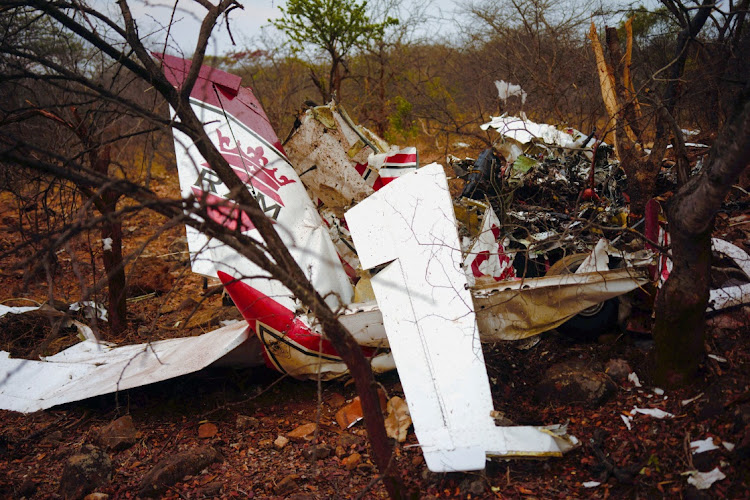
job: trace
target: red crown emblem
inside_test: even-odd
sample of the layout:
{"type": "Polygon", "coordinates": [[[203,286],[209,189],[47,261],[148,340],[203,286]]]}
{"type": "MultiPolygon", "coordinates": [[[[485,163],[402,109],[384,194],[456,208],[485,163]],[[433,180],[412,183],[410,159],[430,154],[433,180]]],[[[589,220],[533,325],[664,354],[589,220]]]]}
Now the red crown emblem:
{"type": "Polygon", "coordinates": [[[269,161],[264,155],[264,150],[262,146],[245,148],[244,152],[239,141],[232,147],[230,138],[224,136],[217,129],[218,143],[220,152],[243,182],[250,184],[282,206],[285,206],[277,191],[283,186],[297,182],[283,175],[277,176],[278,168],[265,168],[269,161]]]}

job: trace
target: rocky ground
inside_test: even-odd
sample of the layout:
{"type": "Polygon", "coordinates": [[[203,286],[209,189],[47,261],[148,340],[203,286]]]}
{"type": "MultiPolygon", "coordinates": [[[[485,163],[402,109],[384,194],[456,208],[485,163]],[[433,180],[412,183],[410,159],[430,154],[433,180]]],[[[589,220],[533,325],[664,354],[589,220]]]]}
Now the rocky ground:
{"type": "MultiPolygon", "coordinates": [[[[362,423],[342,431],[334,415],[356,395],[351,384],[339,382],[321,384],[284,379],[265,369],[241,370],[213,369],[177,379],[27,415],[3,411],[0,432],[0,493],[9,498],[81,497],[93,491],[116,499],[150,495],[169,498],[251,497],[264,498],[373,498],[386,496],[373,466],[362,423]]],[[[680,391],[662,391],[651,384],[647,366],[651,340],[623,335],[588,344],[574,344],[553,332],[542,335],[534,346],[507,344],[488,347],[486,357],[496,408],[510,424],[539,425],[568,422],[568,432],[578,438],[582,445],[562,457],[543,460],[492,460],[484,473],[432,474],[426,469],[413,432],[395,449],[397,468],[408,488],[423,497],[476,498],[554,498],[587,497],[648,498],[744,498],[748,496],[750,453],[750,346],[747,308],[716,316],[710,323],[710,356],[703,365],[701,382],[680,391]],[[689,483],[688,471],[710,472],[718,467],[724,477],[706,490],[699,490],[689,483]],[[711,439],[716,449],[694,454],[690,442],[711,439]],[[635,412],[634,408],[664,410],[672,415],[661,419],[635,412]]],[[[403,395],[396,373],[379,377],[388,396],[403,395]]]]}

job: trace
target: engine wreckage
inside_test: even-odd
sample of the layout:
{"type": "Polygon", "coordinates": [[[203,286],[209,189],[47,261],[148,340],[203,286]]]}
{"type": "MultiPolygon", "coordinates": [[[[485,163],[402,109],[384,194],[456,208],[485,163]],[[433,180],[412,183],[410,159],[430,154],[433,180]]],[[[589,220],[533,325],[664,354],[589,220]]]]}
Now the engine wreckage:
{"type": "MultiPolygon", "coordinates": [[[[612,180],[611,172],[595,172],[596,154],[585,148],[590,139],[534,124],[523,117],[498,117],[488,124],[503,135],[500,151],[507,161],[501,169],[496,152],[489,150],[473,162],[454,161],[455,170],[468,178],[462,198],[452,199],[445,169],[437,163],[419,167],[416,148],[396,149],[352,121],[343,109],[334,104],[307,109],[283,147],[251,90],[241,86],[239,77],[203,67],[190,100],[216,147],[247,186],[308,278],[362,347],[376,373],[397,368],[419,441],[431,471],[480,470],[488,456],[559,456],[576,443],[558,429],[527,426],[497,427],[491,416],[493,405],[480,342],[518,340],[558,327],[578,315],[597,316],[605,303],[668,274],[669,261],[651,252],[627,253],[603,239],[590,243],[589,253],[544,276],[521,272],[529,267],[528,258],[519,265],[518,255],[545,255],[545,235],[506,231],[491,205],[482,201],[483,182],[493,178],[511,186],[538,163],[539,149],[570,148],[590,157],[591,172],[574,174],[593,185],[595,175],[612,180]]],[[[196,337],[155,342],[148,345],[115,347],[90,339],[42,361],[2,359],[0,399],[3,408],[31,411],[170,378],[219,362],[260,362],[297,378],[334,379],[348,370],[317,325],[291,293],[262,270],[227,247],[190,227],[186,228],[193,272],[219,278],[246,321],[196,337]]],[[[174,141],[182,195],[209,207],[208,215],[228,227],[261,239],[251,222],[233,204],[228,190],[187,137],[175,129],[174,141]]],[[[746,302],[750,285],[742,283],[712,291],[713,308],[746,302]]],[[[165,55],[164,73],[179,88],[191,62],[165,55]]],[[[718,240],[716,248],[737,261],[744,273],[750,275],[750,257],[737,247],[718,240]]],[[[546,164],[544,176],[569,183],[559,172],[571,166],[546,164]]],[[[504,215],[522,224],[541,215],[508,210],[504,215]]],[[[669,234],[652,223],[653,241],[665,241],[669,234]]],[[[543,217],[566,218],[544,211],[543,217]]]]}

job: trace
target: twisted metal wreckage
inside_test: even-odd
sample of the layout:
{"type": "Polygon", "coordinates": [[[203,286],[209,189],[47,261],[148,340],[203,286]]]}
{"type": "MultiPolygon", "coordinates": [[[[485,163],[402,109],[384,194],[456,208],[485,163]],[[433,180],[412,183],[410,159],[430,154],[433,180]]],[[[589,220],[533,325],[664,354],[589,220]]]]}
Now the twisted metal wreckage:
{"type": "MultiPolygon", "coordinates": [[[[559,456],[577,443],[559,427],[497,427],[491,415],[493,405],[480,342],[521,339],[555,328],[578,314],[648,283],[652,253],[626,255],[601,239],[573,273],[535,278],[516,278],[511,256],[500,237],[501,223],[490,206],[481,204],[469,237],[459,238],[456,213],[443,167],[435,163],[418,168],[416,148],[397,150],[355,123],[335,104],[307,109],[283,148],[253,92],[241,86],[239,77],[204,67],[191,95],[191,103],[217,147],[274,223],[294,258],[363,349],[377,373],[397,367],[417,435],[430,471],[483,470],[487,456],[559,456]],[[616,254],[626,265],[610,270],[608,256],[616,254]]],[[[291,293],[263,271],[224,245],[187,226],[187,236],[193,272],[219,278],[248,323],[234,324],[197,337],[165,340],[143,345],[117,347],[89,339],[42,361],[0,359],[0,407],[25,412],[156,382],[202,369],[212,363],[261,363],[299,378],[333,379],[347,373],[344,363],[291,293]]],[[[259,239],[259,235],[228,198],[229,192],[188,138],[175,129],[174,140],[182,194],[208,205],[211,218],[259,239]]],[[[748,301],[750,286],[746,283],[711,291],[714,309],[748,301]]],[[[163,60],[168,79],[179,88],[191,62],[166,55],[163,60]]],[[[487,126],[505,127],[504,136],[535,133],[530,121],[500,117],[487,126]],[[513,123],[524,132],[510,132],[513,123]]],[[[743,271],[750,276],[750,259],[739,247],[717,240],[718,250],[735,259],[743,271]]],[[[668,271],[668,260],[660,257],[657,274],[663,279],[668,271]]],[[[514,163],[520,151],[507,151],[514,163]]],[[[654,239],[669,236],[662,230],[654,239]]]]}

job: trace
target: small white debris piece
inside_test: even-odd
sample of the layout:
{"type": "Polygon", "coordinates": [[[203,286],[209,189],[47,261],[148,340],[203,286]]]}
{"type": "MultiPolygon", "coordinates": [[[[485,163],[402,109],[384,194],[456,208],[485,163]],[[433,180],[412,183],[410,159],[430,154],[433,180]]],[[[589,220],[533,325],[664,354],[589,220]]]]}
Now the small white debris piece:
{"type": "Polygon", "coordinates": [[[654,388],[652,389],[655,394],[660,396],[664,395],[664,390],[660,388],[654,388]]]}
{"type": "Polygon", "coordinates": [[[601,483],[597,481],[588,481],[581,484],[586,488],[593,488],[601,485],[601,483]]]}
{"type": "Polygon", "coordinates": [[[620,415],[628,430],[632,430],[632,425],[633,417],[624,415],[620,414],[622,415],[620,415]]]}
{"type": "Polygon", "coordinates": [[[639,413],[660,419],[669,418],[673,418],[674,414],[665,411],[657,408],[642,408],[634,407],[630,414],[633,415],[639,413]]]}
{"type": "Polygon", "coordinates": [[[690,447],[693,455],[709,451],[719,449],[714,443],[713,438],[706,438],[708,439],[692,441],[690,444],[690,447]]]}
{"type": "Polygon", "coordinates": [[[561,452],[564,453],[581,445],[580,440],[567,432],[568,426],[567,422],[564,424],[556,424],[544,426],[538,428],[539,431],[554,437],[556,442],[560,448],[561,452]]]}
{"type": "Polygon", "coordinates": [[[89,326],[75,320],[71,320],[67,322],[66,327],[68,327],[72,325],[76,327],[78,331],[78,336],[81,341],[85,340],[98,341],[97,337],[89,326]]]}
{"type": "Polygon", "coordinates": [[[681,129],[682,134],[687,137],[692,137],[697,135],[701,133],[701,130],[681,129]]]}
{"type": "Polygon", "coordinates": [[[26,312],[35,310],[39,309],[39,306],[15,307],[11,307],[0,304],[0,317],[2,317],[9,313],[12,314],[21,314],[26,312]]]}
{"type": "Polygon", "coordinates": [[[102,239],[103,250],[106,251],[112,251],[112,245],[113,241],[112,238],[107,237],[109,238],[106,238],[102,239]]]}
{"type": "Polygon", "coordinates": [[[731,452],[734,450],[735,446],[735,444],[729,442],[723,441],[722,444],[727,450],[727,451],[731,452]]]}
{"type": "Polygon", "coordinates": [[[703,396],[704,394],[705,393],[701,393],[696,396],[692,398],[684,400],[681,401],[681,406],[685,406],[697,400],[703,396]]]}
{"type": "Polygon", "coordinates": [[[640,382],[638,375],[634,372],[633,372],[628,375],[628,381],[632,382],[635,387],[642,387],[642,385],[640,382]]]}
{"type": "Polygon", "coordinates": [[[726,477],[720,470],[718,467],[708,472],[700,472],[696,470],[686,472],[682,474],[690,476],[686,482],[696,487],[696,489],[702,490],[709,489],[714,482],[725,479],[726,477]]]}
{"type": "Polygon", "coordinates": [[[95,316],[102,321],[108,321],[108,312],[105,306],[92,301],[83,301],[70,304],[69,309],[71,311],[77,311],[82,310],[86,319],[93,319],[95,316]]]}
{"type": "Polygon", "coordinates": [[[509,97],[513,96],[517,96],[521,98],[521,103],[524,105],[528,94],[522,89],[520,85],[516,84],[509,83],[502,80],[496,80],[495,84],[498,90],[499,98],[505,102],[509,97]]]}
{"type": "Polygon", "coordinates": [[[727,361],[727,359],[723,357],[716,355],[712,354],[708,354],[708,357],[715,360],[716,361],[722,363],[726,363],[727,361]]]}

